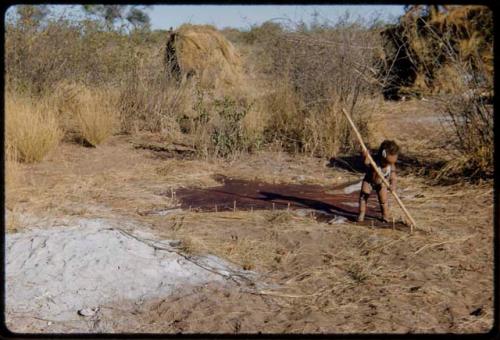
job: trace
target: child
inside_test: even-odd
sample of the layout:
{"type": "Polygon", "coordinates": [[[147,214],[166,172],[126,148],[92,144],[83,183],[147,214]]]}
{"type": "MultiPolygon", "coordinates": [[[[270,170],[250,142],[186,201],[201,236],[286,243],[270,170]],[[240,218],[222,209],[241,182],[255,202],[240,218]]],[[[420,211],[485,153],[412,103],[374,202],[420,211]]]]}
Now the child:
{"type": "MultiPolygon", "coordinates": [[[[363,222],[366,210],[367,201],[372,190],[372,188],[377,192],[382,214],[382,220],[387,223],[388,221],[387,189],[370,163],[366,152],[362,153],[365,166],[367,167],[364,179],[363,178],[359,201],[359,210],[358,221],[363,222]]],[[[395,168],[395,164],[397,160],[399,151],[399,147],[393,140],[384,140],[380,146],[377,156],[374,160],[386,180],[390,183],[392,191],[396,191],[396,184],[397,180],[395,168]]]]}

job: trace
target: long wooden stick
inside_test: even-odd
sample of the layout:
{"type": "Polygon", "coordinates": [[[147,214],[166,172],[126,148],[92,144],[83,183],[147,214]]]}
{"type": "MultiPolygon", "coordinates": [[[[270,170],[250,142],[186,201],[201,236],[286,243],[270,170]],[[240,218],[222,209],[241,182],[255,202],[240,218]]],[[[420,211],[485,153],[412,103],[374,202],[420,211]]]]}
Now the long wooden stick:
{"type": "Polygon", "coordinates": [[[369,151],[365,145],[361,136],[354,123],[349,115],[343,107],[342,111],[346,117],[354,131],[363,150],[366,154],[369,160],[371,165],[393,196],[405,214],[411,222],[410,227],[410,232],[413,233],[413,228],[416,228],[416,224],[414,220],[411,216],[398,196],[392,189],[390,185],[383,175],[371,156],[369,151]]]}

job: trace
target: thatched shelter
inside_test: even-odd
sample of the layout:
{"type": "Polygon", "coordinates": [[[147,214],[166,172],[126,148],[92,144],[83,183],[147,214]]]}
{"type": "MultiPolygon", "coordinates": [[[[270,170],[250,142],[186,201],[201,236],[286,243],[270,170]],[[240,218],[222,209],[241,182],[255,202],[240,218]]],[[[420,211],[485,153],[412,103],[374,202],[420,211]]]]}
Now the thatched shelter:
{"type": "Polygon", "coordinates": [[[207,25],[189,25],[185,24],[178,29],[169,33],[165,51],[165,62],[168,74],[180,80],[191,77],[197,77],[202,84],[211,87],[215,87],[223,85],[231,85],[239,81],[242,71],[240,57],[233,45],[217,31],[214,27],[207,25]]]}
{"type": "MultiPolygon", "coordinates": [[[[435,93],[449,90],[454,86],[453,81],[458,77],[490,78],[493,74],[493,21],[492,12],[487,6],[411,6],[407,12],[401,17],[398,24],[390,26],[382,32],[385,42],[386,65],[390,68],[382,71],[389,74],[390,79],[383,91],[386,98],[398,99],[401,95],[414,94],[435,93]],[[459,62],[467,66],[471,74],[464,74],[454,66],[459,62]]],[[[491,83],[491,79],[487,79],[482,83],[491,83]]]]}

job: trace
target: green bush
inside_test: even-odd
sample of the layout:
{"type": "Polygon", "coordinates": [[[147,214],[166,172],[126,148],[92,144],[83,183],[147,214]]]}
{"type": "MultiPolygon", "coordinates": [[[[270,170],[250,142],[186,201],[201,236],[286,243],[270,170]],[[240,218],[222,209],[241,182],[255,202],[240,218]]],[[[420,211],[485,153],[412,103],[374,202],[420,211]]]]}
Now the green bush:
{"type": "Polygon", "coordinates": [[[247,114],[252,106],[243,101],[237,101],[229,97],[225,97],[220,100],[215,100],[214,105],[216,111],[219,117],[218,123],[215,126],[211,136],[214,149],[214,155],[219,156],[226,157],[236,152],[244,149],[248,144],[248,143],[242,123],[243,119],[247,114]]]}

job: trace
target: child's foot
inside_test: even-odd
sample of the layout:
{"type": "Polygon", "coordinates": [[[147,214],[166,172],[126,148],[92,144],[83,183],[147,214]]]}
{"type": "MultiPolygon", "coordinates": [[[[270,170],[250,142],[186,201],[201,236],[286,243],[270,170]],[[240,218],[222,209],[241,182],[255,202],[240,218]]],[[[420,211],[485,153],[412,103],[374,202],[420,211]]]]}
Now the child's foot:
{"type": "Polygon", "coordinates": [[[364,220],[364,214],[360,214],[357,219],[358,222],[363,222],[364,220]]]}
{"type": "Polygon", "coordinates": [[[388,223],[389,223],[389,217],[387,216],[382,216],[381,220],[383,221],[381,222],[388,223]]]}

